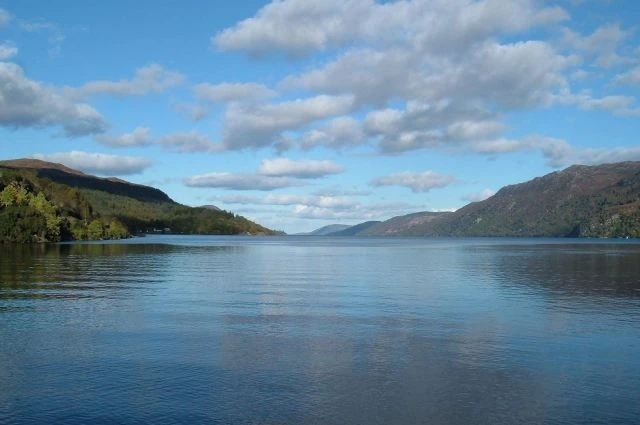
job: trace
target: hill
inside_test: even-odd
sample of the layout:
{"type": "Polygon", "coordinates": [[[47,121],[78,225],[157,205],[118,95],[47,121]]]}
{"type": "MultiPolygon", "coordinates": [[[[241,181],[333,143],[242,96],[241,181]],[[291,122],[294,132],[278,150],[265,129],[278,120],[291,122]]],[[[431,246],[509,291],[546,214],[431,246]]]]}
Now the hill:
{"type": "Polygon", "coordinates": [[[299,236],[325,236],[332,233],[344,230],[352,226],[349,225],[338,224],[334,224],[330,225],[324,226],[315,230],[311,232],[303,233],[299,233],[295,235],[299,236]]]}
{"type": "Polygon", "coordinates": [[[367,221],[347,228],[343,230],[327,234],[327,236],[354,236],[358,235],[362,233],[371,227],[381,223],[380,221],[367,221]]]}
{"type": "Polygon", "coordinates": [[[135,184],[114,178],[101,178],[85,174],[58,164],[26,159],[22,160],[0,161],[0,242],[18,242],[121,238],[133,234],[151,232],[164,232],[194,234],[273,234],[272,231],[233,213],[207,208],[192,208],[177,203],[159,189],[135,184]]]}
{"type": "Polygon", "coordinates": [[[640,162],[623,162],[596,166],[572,166],[562,171],[551,173],[524,183],[504,187],[493,196],[483,201],[472,203],[452,213],[437,214],[431,213],[418,213],[391,219],[368,229],[361,235],[440,236],[497,236],[602,237],[640,237],[640,162]]]}
{"type": "Polygon", "coordinates": [[[135,199],[144,202],[162,202],[175,203],[170,197],[159,189],[132,183],[114,177],[108,178],[101,178],[94,176],[88,175],[80,171],[69,168],[61,164],[54,163],[33,159],[18,159],[10,160],[0,161],[0,167],[22,170],[31,170],[39,177],[46,178],[58,183],[81,189],[100,191],[116,195],[120,195],[135,199]]]}

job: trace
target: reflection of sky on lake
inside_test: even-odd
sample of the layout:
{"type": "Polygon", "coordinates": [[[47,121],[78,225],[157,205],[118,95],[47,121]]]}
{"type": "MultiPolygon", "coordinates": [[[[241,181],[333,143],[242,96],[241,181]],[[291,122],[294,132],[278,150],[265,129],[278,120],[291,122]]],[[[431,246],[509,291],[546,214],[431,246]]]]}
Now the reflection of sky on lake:
{"type": "Polygon", "coordinates": [[[34,423],[38,422],[95,423],[387,423],[583,423],[595,420],[624,423],[640,415],[634,400],[640,399],[640,245],[518,240],[466,240],[287,238],[214,238],[165,236],[102,244],[80,244],[8,250],[0,247],[0,423],[34,423]]]}

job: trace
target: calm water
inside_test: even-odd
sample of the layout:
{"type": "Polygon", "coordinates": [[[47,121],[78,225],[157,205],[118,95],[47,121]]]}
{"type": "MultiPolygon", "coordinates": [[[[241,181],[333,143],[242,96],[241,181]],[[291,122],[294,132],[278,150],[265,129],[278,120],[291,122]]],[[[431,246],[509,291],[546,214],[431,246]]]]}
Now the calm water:
{"type": "Polygon", "coordinates": [[[393,424],[640,423],[640,243],[559,240],[254,238],[156,236],[110,244],[80,244],[40,247],[0,247],[0,424],[393,424]]]}

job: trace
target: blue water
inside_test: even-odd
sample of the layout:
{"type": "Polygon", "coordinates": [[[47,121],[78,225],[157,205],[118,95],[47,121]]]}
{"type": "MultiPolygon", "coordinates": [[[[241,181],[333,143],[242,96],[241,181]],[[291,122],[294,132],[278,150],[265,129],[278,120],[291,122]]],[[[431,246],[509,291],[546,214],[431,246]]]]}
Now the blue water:
{"type": "Polygon", "coordinates": [[[151,236],[122,242],[31,247],[0,246],[0,424],[427,424],[586,423],[640,424],[640,243],[631,241],[492,239],[401,239],[301,237],[217,237],[151,236]]]}

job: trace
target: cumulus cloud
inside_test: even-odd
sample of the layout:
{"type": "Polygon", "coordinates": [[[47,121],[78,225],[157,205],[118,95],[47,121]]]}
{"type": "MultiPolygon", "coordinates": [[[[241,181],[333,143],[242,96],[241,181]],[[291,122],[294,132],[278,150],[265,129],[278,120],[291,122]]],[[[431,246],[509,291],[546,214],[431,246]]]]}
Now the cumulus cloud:
{"type": "Polygon", "coordinates": [[[75,101],[60,93],[54,88],[46,86],[25,76],[21,67],[12,63],[0,63],[0,125],[10,128],[40,128],[60,126],[67,137],[75,137],[104,132],[107,125],[101,114],[88,104],[75,101]]]}
{"type": "Polygon", "coordinates": [[[0,60],[6,60],[11,58],[17,55],[19,50],[13,43],[6,41],[2,42],[0,42],[0,60]]]}
{"type": "Polygon", "coordinates": [[[599,27],[590,35],[584,36],[567,28],[564,29],[563,38],[563,43],[570,48],[575,49],[595,59],[597,65],[606,68],[629,62],[629,59],[621,56],[616,51],[624,41],[631,35],[631,31],[626,31],[621,28],[619,24],[606,24],[599,27]]]}
{"type": "Polygon", "coordinates": [[[361,204],[347,196],[313,195],[274,194],[270,194],[262,198],[239,195],[229,195],[214,199],[220,200],[228,204],[240,204],[245,205],[249,204],[256,205],[287,206],[303,205],[324,208],[339,209],[358,208],[361,204]]]}
{"type": "Polygon", "coordinates": [[[399,153],[413,150],[438,147],[446,143],[467,141],[495,137],[504,129],[504,125],[498,120],[498,115],[477,105],[443,101],[431,103],[413,101],[408,102],[404,110],[389,108],[370,112],[365,118],[363,122],[364,129],[368,136],[376,140],[380,151],[386,153],[399,153]]]}
{"type": "Polygon", "coordinates": [[[636,147],[618,147],[609,149],[603,148],[574,148],[566,155],[555,160],[551,165],[564,166],[575,164],[593,165],[626,161],[640,161],[640,148],[636,147]]]}
{"type": "Polygon", "coordinates": [[[272,2],[260,9],[256,15],[220,32],[212,38],[213,45],[224,50],[242,50],[254,55],[259,55],[273,51],[283,52],[289,55],[298,56],[335,47],[342,47],[361,39],[376,44],[389,44],[407,35],[420,36],[421,44],[448,47],[452,44],[460,44],[498,32],[509,33],[567,19],[568,15],[560,8],[536,8],[534,2],[529,0],[517,0],[506,3],[498,0],[488,0],[477,2],[469,0],[418,0],[398,2],[379,3],[374,0],[288,0],[272,2]]]}
{"type": "Polygon", "coordinates": [[[455,180],[454,176],[444,175],[432,171],[414,172],[405,171],[373,179],[370,183],[374,187],[387,186],[402,186],[410,189],[415,193],[429,192],[432,189],[445,187],[453,183],[455,180]]]}
{"type": "Polygon", "coordinates": [[[225,113],[223,129],[223,144],[227,149],[232,150],[247,148],[251,147],[256,148],[270,146],[282,140],[282,135],[284,131],[298,130],[316,121],[321,120],[350,112],[353,105],[353,98],[349,96],[334,96],[320,95],[312,98],[284,102],[276,104],[250,105],[232,104],[225,113]]]}
{"type": "Polygon", "coordinates": [[[154,163],[151,160],[139,157],[121,156],[98,153],[91,153],[80,151],[72,151],[49,154],[39,154],[33,155],[33,158],[51,162],[61,163],[71,168],[80,170],[89,173],[103,175],[124,175],[139,174],[154,163]]]}
{"type": "Polygon", "coordinates": [[[332,119],[324,124],[305,132],[297,138],[291,138],[287,143],[290,145],[297,145],[303,149],[310,149],[317,146],[326,146],[338,149],[345,147],[361,145],[367,139],[360,123],[356,119],[347,116],[332,119]]]}
{"type": "MultiPolygon", "coordinates": [[[[421,149],[444,148],[454,151],[474,146],[479,150],[502,145],[502,151],[530,149],[501,139],[506,129],[504,116],[514,111],[568,104],[584,110],[601,110],[629,116],[640,115],[634,96],[616,95],[599,97],[587,92],[573,93],[571,83],[588,75],[581,67],[585,58],[593,58],[602,66],[615,63],[631,33],[616,24],[604,25],[586,36],[565,28],[559,40],[529,39],[530,30],[570,20],[565,9],[534,0],[411,0],[395,2],[381,2],[373,0],[283,0],[270,2],[253,16],[215,35],[212,40],[219,49],[244,51],[252,55],[279,53],[294,56],[327,51],[325,61],[283,79],[277,86],[279,92],[300,91],[312,93],[312,98],[298,100],[299,105],[320,99],[345,99],[345,104],[329,113],[304,118],[287,113],[288,102],[228,108],[225,115],[223,143],[228,149],[256,148],[270,146],[283,150],[295,147],[307,149],[323,146],[338,149],[372,143],[382,154],[398,154],[421,149]]],[[[635,84],[637,75],[630,71],[614,79],[617,85],[635,84]]]]}
{"type": "Polygon", "coordinates": [[[300,204],[294,206],[291,212],[292,218],[307,219],[330,220],[352,220],[358,222],[369,220],[383,220],[394,216],[407,214],[411,212],[422,211],[428,209],[423,205],[414,205],[403,203],[382,203],[362,204],[358,203],[350,208],[335,208],[323,206],[300,204]]]}
{"type": "Polygon", "coordinates": [[[268,191],[278,189],[303,185],[304,183],[300,180],[287,177],[278,177],[247,173],[239,173],[217,172],[192,176],[185,179],[184,184],[189,187],[210,188],[217,188],[233,190],[249,190],[268,191]]]}
{"type": "Polygon", "coordinates": [[[276,92],[261,84],[251,83],[225,83],[217,84],[204,83],[194,86],[193,90],[196,97],[201,100],[214,103],[220,102],[220,103],[244,101],[254,101],[264,99],[275,96],[276,92]]]}
{"type": "Polygon", "coordinates": [[[577,94],[567,93],[560,95],[554,97],[554,102],[558,104],[574,105],[583,110],[603,110],[621,114],[629,110],[636,102],[635,97],[620,95],[613,95],[601,97],[600,98],[594,97],[588,92],[582,92],[577,94]]]}
{"type": "Polygon", "coordinates": [[[540,151],[550,167],[559,168],[575,164],[592,165],[615,162],[640,160],[640,148],[632,147],[598,148],[586,148],[573,145],[562,139],[534,135],[519,139],[499,139],[474,143],[468,146],[471,150],[478,153],[490,155],[526,151],[540,151]]]}
{"type": "Polygon", "coordinates": [[[360,197],[364,197],[368,196],[372,194],[372,192],[367,190],[350,189],[346,189],[339,187],[330,187],[317,190],[314,193],[314,195],[319,196],[341,196],[360,197]]]}
{"type": "Polygon", "coordinates": [[[338,174],[343,172],[344,168],[335,162],[328,160],[291,160],[287,158],[276,158],[274,159],[266,159],[261,162],[258,171],[260,174],[268,176],[289,176],[299,178],[318,178],[333,174],[338,174]]]}
{"type": "Polygon", "coordinates": [[[278,216],[302,219],[324,219],[331,220],[338,219],[362,221],[366,220],[385,219],[394,215],[400,215],[425,209],[425,205],[413,205],[405,203],[378,203],[366,204],[356,200],[344,194],[333,195],[329,194],[304,195],[292,194],[272,194],[262,197],[247,196],[234,194],[220,197],[209,198],[213,201],[221,201],[226,204],[249,205],[257,205],[273,207],[276,209],[261,209],[260,212],[273,212],[277,210],[278,216]],[[280,207],[293,207],[290,211],[284,212],[280,207]]]}
{"type": "Polygon", "coordinates": [[[356,207],[358,203],[348,197],[334,196],[308,196],[294,195],[272,194],[263,199],[262,203],[270,205],[302,205],[322,208],[341,209],[348,209],[356,207]]]}
{"type": "Polygon", "coordinates": [[[97,94],[108,94],[120,96],[133,96],[144,95],[152,93],[160,93],[183,83],[185,79],[184,75],[175,71],[167,70],[158,64],[151,64],[144,67],[137,69],[133,78],[116,81],[102,80],[89,82],[78,88],[67,88],[68,94],[79,97],[84,97],[97,94]]]}
{"type": "Polygon", "coordinates": [[[166,149],[184,153],[205,152],[217,152],[221,150],[221,146],[217,143],[211,141],[207,136],[195,131],[188,132],[179,132],[163,136],[158,140],[158,144],[162,145],[166,149]]]}
{"type": "Polygon", "coordinates": [[[466,195],[462,197],[462,200],[469,202],[477,202],[482,201],[494,195],[495,193],[496,192],[492,190],[487,188],[477,192],[471,193],[466,195]]]}
{"type": "Polygon", "coordinates": [[[193,187],[208,187],[239,190],[257,190],[266,191],[290,187],[307,185],[305,180],[322,178],[328,175],[342,172],[343,168],[334,162],[327,160],[292,160],[284,158],[262,160],[256,173],[235,173],[221,172],[211,173],[185,178],[185,185],[193,187]]]}
{"type": "Polygon", "coordinates": [[[235,26],[224,30],[211,39],[214,45],[223,50],[244,50],[252,54],[261,54],[273,49],[281,49],[292,55],[300,55],[310,51],[323,49],[335,42],[341,41],[351,37],[352,28],[358,24],[357,18],[359,13],[367,12],[371,2],[367,0],[352,0],[347,2],[334,0],[290,0],[273,2],[262,8],[255,17],[242,21],[235,26]]]}
{"type": "Polygon", "coordinates": [[[151,143],[151,129],[144,127],[137,127],[131,132],[118,135],[109,135],[105,134],[96,136],[95,139],[97,142],[106,146],[119,148],[143,146],[147,145],[151,143]]]}

